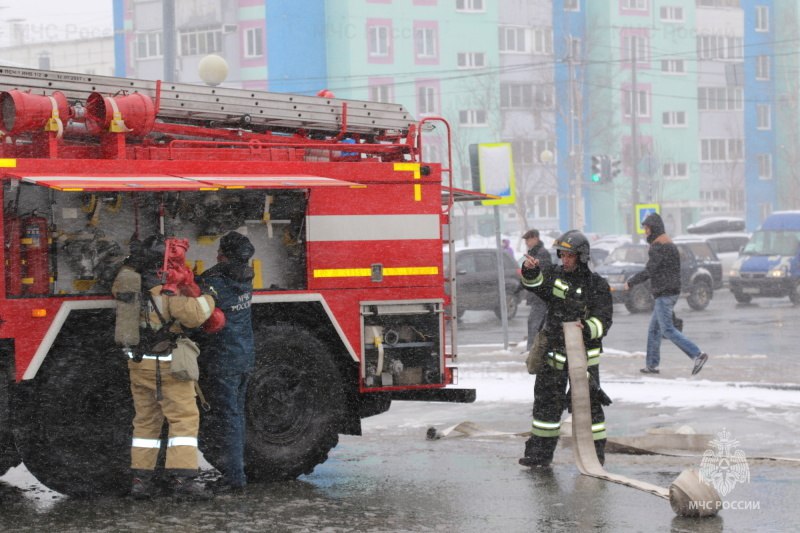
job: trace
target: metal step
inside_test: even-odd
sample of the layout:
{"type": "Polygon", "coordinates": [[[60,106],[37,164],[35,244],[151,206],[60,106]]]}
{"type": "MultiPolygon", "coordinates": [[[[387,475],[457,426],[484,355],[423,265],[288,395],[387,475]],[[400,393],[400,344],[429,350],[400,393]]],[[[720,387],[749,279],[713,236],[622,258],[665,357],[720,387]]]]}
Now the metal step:
{"type": "MultiPolygon", "coordinates": [[[[346,128],[348,132],[364,134],[406,133],[415,120],[402,105],[291,94],[177,83],[162,82],[158,118],[166,122],[196,123],[206,125],[210,122],[233,124],[248,124],[248,128],[256,130],[296,130],[303,129],[336,134],[342,127],[344,105],[346,102],[346,128]]],[[[11,67],[0,67],[0,90],[31,90],[33,94],[49,94],[56,89],[65,94],[69,100],[84,103],[93,91],[109,96],[124,92],[138,92],[156,99],[157,81],[11,67]]]]}

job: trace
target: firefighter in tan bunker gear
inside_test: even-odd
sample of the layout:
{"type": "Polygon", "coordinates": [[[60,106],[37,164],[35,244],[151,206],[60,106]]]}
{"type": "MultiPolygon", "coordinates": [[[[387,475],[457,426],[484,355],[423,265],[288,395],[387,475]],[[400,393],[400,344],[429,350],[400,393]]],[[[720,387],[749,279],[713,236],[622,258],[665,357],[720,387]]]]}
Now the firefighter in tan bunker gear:
{"type": "MultiPolygon", "coordinates": [[[[185,328],[197,328],[210,317],[214,308],[213,298],[208,294],[197,297],[162,294],[162,285],[157,272],[163,263],[165,244],[163,236],[153,235],[132,248],[132,252],[115,280],[112,292],[120,308],[122,303],[138,302],[141,335],[139,346],[126,346],[131,389],[135,411],[131,449],[131,466],[133,477],[131,493],[134,498],[148,498],[154,495],[154,473],[161,444],[160,438],[164,419],[168,421],[169,429],[166,451],[165,474],[175,495],[204,500],[212,494],[194,478],[198,473],[198,440],[199,418],[194,381],[180,381],[170,374],[171,347],[164,353],[157,353],[152,344],[154,335],[165,323],[175,335],[185,328]],[[136,279],[136,273],[140,276],[140,291],[133,291],[129,280],[136,279]]],[[[117,339],[118,344],[120,315],[118,310],[117,339]]]]}

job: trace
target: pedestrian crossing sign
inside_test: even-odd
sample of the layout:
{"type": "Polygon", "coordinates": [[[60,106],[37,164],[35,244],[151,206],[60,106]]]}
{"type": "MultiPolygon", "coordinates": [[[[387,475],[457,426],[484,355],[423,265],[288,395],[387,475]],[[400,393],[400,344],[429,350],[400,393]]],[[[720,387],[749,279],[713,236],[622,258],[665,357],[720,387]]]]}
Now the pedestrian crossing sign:
{"type": "Polygon", "coordinates": [[[652,204],[636,204],[636,232],[641,235],[645,233],[642,223],[646,218],[649,214],[656,213],[660,214],[660,204],[654,203],[652,204]]]}

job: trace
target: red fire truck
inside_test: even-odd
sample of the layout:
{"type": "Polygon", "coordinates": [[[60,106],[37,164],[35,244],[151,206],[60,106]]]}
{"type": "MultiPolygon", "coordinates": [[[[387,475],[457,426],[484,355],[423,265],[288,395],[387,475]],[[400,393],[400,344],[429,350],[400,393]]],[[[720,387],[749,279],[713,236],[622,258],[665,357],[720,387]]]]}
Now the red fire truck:
{"type": "MultiPolygon", "coordinates": [[[[360,434],[360,419],[387,411],[392,400],[473,402],[475,390],[445,387],[454,383],[455,322],[448,319],[451,301],[444,288],[450,277],[443,269],[443,237],[453,201],[478,195],[453,189],[448,166],[421,162],[423,132],[430,122],[449,135],[447,123],[440,118],[416,122],[401,105],[161,82],[0,67],[0,198],[5,272],[0,290],[0,474],[21,461],[45,485],[69,495],[118,492],[127,489],[132,408],[125,359],[113,340],[115,309],[109,288],[132,240],[156,233],[190,239],[187,261],[197,273],[214,264],[219,237],[231,229],[246,233],[255,245],[253,315],[258,356],[247,399],[246,473],[254,481],[294,478],[312,471],[338,442],[338,434],[360,434]]],[[[215,450],[203,450],[212,465],[215,450]]]]}

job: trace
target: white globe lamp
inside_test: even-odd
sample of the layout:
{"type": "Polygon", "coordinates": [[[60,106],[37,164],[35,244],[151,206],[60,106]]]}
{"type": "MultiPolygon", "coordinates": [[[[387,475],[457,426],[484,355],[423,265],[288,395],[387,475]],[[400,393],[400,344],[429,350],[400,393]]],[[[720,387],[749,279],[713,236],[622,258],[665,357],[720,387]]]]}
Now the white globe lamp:
{"type": "Polygon", "coordinates": [[[219,85],[224,82],[228,74],[228,65],[225,59],[218,55],[210,54],[201,59],[198,65],[198,74],[202,81],[208,85],[213,86],[219,85]]]}

